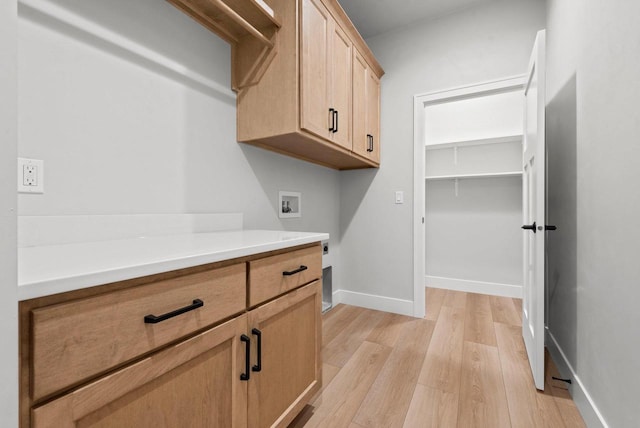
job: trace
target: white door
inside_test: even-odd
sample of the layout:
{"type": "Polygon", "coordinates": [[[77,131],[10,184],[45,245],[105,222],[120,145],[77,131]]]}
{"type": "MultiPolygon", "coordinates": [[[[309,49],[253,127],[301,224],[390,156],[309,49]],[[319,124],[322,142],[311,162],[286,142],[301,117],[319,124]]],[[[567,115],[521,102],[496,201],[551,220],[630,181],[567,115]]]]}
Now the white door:
{"type": "Polygon", "coordinates": [[[544,325],[545,303],[545,268],[544,264],[545,246],[545,33],[543,29],[537,35],[529,64],[525,93],[523,155],[523,230],[524,245],[523,316],[523,335],[536,389],[544,390],[544,354],[545,336],[544,325]]]}

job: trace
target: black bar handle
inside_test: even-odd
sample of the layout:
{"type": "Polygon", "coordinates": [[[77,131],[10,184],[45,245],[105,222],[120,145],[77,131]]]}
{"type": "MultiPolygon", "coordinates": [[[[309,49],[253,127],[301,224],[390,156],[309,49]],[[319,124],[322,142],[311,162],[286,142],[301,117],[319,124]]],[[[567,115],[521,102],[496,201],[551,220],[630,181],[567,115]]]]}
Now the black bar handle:
{"type": "Polygon", "coordinates": [[[308,267],[304,265],[301,265],[299,268],[291,271],[285,271],[283,272],[283,276],[290,276],[299,273],[308,269],[308,267]]]}
{"type": "Polygon", "coordinates": [[[535,234],[536,232],[536,222],[532,223],[534,224],[528,225],[523,225],[521,228],[525,230],[532,230],[535,234]]]}
{"type": "Polygon", "coordinates": [[[256,372],[260,372],[262,364],[261,363],[261,353],[262,355],[261,344],[262,340],[261,339],[261,334],[262,334],[260,330],[254,327],[251,331],[253,335],[257,336],[257,364],[252,367],[252,371],[256,372]]]}
{"type": "Polygon", "coordinates": [[[194,299],[192,304],[188,306],[181,308],[165,314],[158,316],[151,314],[144,316],[144,322],[154,324],[164,321],[171,318],[204,306],[204,302],[199,299],[194,299]]]}
{"type": "Polygon", "coordinates": [[[330,132],[336,132],[334,131],[335,123],[335,109],[331,108],[329,108],[329,113],[331,117],[331,125],[329,129],[330,132]]]}
{"type": "Polygon", "coordinates": [[[247,335],[243,334],[242,334],[240,338],[241,341],[246,343],[245,344],[246,353],[245,358],[245,373],[241,373],[240,378],[240,380],[244,381],[248,381],[250,378],[250,339],[247,335]]]}
{"type": "Polygon", "coordinates": [[[333,132],[336,133],[338,132],[338,130],[339,124],[338,126],[339,118],[339,114],[338,110],[335,110],[335,128],[333,132]]]}
{"type": "Polygon", "coordinates": [[[554,225],[545,225],[545,230],[549,231],[553,231],[557,230],[557,227],[554,225]]]}

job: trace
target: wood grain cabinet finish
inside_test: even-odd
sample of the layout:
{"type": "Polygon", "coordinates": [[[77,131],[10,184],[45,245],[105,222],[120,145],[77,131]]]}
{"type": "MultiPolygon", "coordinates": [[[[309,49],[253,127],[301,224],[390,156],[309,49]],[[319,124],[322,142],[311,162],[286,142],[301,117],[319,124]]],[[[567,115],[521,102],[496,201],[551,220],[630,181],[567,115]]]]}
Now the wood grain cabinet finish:
{"type": "Polygon", "coordinates": [[[249,292],[249,306],[252,307],[256,305],[321,277],[322,273],[322,255],[319,247],[315,246],[299,250],[252,261],[249,262],[249,282],[248,286],[249,292]]]}
{"type": "Polygon", "coordinates": [[[372,70],[364,56],[354,49],[353,56],[353,151],[379,164],[380,158],[380,80],[372,70]]]}
{"type": "Polygon", "coordinates": [[[351,112],[351,41],[320,0],[302,0],[301,39],[301,127],[317,136],[331,141],[349,150],[351,146],[350,120],[351,112]]]}
{"type": "Polygon", "coordinates": [[[33,341],[32,395],[36,401],[143,354],[240,312],[244,311],[246,303],[246,267],[243,263],[141,286],[33,310],[32,315],[33,341]],[[161,315],[192,304],[195,299],[200,299],[204,306],[156,324],[144,323],[145,315],[161,315]]]}
{"type": "Polygon", "coordinates": [[[239,379],[245,368],[245,346],[239,339],[246,330],[246,314],[230,321],[137,362],[34,409],[32,413],[32,427],[37,428],[55,428],[78,427],[105,428],[183,427],[242,428],[247,426],[247,413],[246,409],[247,383],[239,379]]]}
{"type": "Polygon", "coordinates": [[[353,52],[357,48],[369,65],[368,69],[379,79],[384,72],[363,40],[336,0],[268,0],[282,23],[276,42],[276,53],[258,82],[239,91],[237,101],[237,140],[336,169],[350,169],[376,167],[380,165],[375,158],[354,149],[353,127],[356,120],[367,120],[357,117],[353,104],[353,52]]]}
{"type": "Polygon", "coordinates": [[[321,387],[321,316],[322,296],[320,280],[295,290],[253,310],[248,313],[249,326],[259,330],[262,336],[261,353],[261,372],[252,373],[252,378],[248,384],[249,426],[257,428],[272,427],[286,427],[302,409],[309,400],[321,387]]]}
{"type": "Polygon", "coordinates": [[[199,427],[249,428],[270,426],[285,427],[300,411],[321,386],[321,245],[314,244],[159,275],[159,279],[140,279],[21,302],[21,394],[21,428],[72,427],[112,428],[199,427]],[[162,316],[187,307],[198,298],[205,303],[155,324],[143,322],[147,315],[162,316]],[[255,289],[256,305],[250,306],[247,292],[255,289]]]}

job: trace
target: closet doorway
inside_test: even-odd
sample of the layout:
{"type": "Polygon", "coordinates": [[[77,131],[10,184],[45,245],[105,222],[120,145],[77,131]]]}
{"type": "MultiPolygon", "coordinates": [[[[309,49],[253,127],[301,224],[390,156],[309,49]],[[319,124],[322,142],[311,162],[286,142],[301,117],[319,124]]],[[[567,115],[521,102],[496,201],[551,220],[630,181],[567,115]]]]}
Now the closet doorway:
{"type": "Polygon", "coordinates": [[[509,297],[522,297],[522,182],[523,97],[525,75],[508,78],[420,95],[414,96],[414,284],[415,314],[419,315],[417,304],[425,302],[425,286],[509,297]]]}

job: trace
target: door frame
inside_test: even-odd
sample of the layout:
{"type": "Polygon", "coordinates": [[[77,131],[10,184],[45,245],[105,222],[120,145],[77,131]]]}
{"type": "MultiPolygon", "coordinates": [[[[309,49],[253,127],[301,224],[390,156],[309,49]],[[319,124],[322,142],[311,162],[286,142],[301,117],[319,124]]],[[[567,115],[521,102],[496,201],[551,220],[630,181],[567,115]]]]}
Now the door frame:
{"type": "Polygon", "coordinates": [[[425,115],[424,108],[429,105],[442,103],[458,99],[471,98],[489,94],[493,92],[504,92],[510,90],[522,89],[526,83],[526,74],[514,76],[420,94],[414,95],[414,159],[413,232],[414,300],[414,316],[420,318],[425,317],[425,227],[424,223],[425,211],[425,115]]]}

